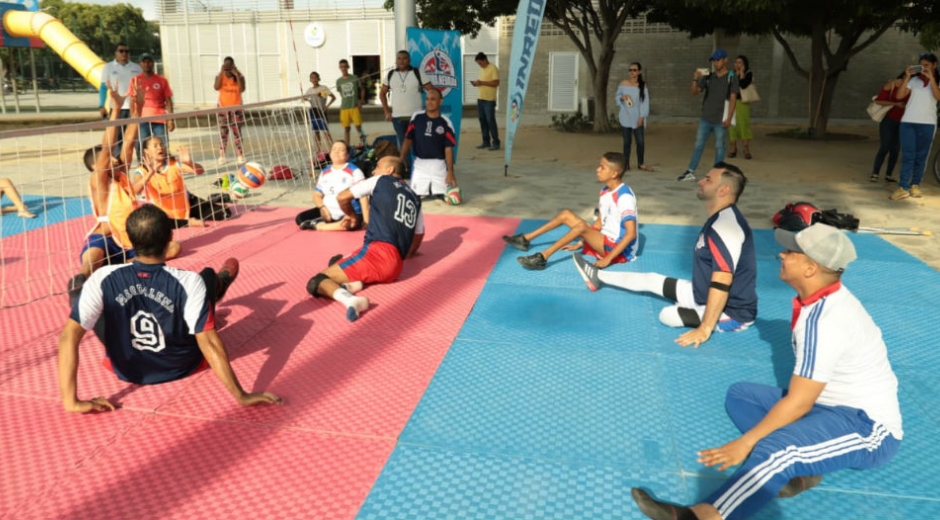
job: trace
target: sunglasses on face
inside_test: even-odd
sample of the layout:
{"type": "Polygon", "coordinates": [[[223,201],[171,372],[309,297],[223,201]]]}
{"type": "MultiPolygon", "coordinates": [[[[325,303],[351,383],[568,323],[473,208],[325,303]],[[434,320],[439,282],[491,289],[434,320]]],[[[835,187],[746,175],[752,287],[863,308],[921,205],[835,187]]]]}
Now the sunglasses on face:
{"type": "Polygon", "coordinates": [[[117,51],[115,52],[122,53],[129,53],[129,49],[117,49],[117,51]]]}

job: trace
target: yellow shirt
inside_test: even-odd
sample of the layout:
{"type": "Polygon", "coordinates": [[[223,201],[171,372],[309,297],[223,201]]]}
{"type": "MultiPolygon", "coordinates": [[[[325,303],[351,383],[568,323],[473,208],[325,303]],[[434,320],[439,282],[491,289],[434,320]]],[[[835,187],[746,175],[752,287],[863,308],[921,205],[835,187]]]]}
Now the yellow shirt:
{"type": "MultiPolygon", "coordinates": [[[[478,80],[483,81],[493,81],[499,79],[499,72],[497,67],[490,62],[485,68],[481,68],[479,73],[478,80]]],[[[497,91],[498,87],[494,87],[481,85],[478,88],[478,99],[488,101],[496,101],[497,97],[497,91]]]]}

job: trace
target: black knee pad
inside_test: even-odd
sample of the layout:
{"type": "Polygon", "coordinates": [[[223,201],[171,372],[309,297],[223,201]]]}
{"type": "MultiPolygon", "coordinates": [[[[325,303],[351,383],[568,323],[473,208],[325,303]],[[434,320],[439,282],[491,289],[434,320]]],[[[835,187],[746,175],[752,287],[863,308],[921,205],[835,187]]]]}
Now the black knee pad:
{"type": "Polygon", "coordinates": [[[321,283],[325,280],[329,279],[329,277],[323,273],[319,273],[308,281],[307,286],[307,292],[315,298],[319,298],[318,289],[321,283]]]}
{"type": "Polygon", "coordinates": [[[697,312],[693,309],[686,308],[680,307],[678,311],[679,316],[684,326],[690,328],[696,328],[701,325],[701,320],[697,312]]]}
{"type": "Polygon", "coordinates": [[[677,301],[677,279],[667,277],[664,282],[663,287],[663,296],[673,301],[677,301]]]}

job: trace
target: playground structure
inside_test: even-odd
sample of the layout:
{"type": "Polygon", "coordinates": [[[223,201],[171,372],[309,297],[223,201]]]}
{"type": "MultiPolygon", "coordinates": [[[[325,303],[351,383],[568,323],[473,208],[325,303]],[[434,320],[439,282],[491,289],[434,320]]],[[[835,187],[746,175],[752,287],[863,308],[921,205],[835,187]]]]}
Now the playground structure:
{"type": "MultiPolygon", "coordinates": [[[[38,87],[33,49],[47,45],[55,52],[70,66],[78,72],[84,80],[97,89],[101,83],[101,74],[105,62],[80,40],[58,19],[42,12],[32,11],[20,4],[0,3],[0,16],[2,20],[0,27],[0,47],[12,47],[29,48],[30,66],[34,94],[36,98],[36,112],[40,111],[38,87]]],[[[12,91],[17,112],[19,109],[19,93],[14,83],[12,91]]],[[[5,95],[0,95],[0,105],[5,114],[6,108],[5,95]]]]}

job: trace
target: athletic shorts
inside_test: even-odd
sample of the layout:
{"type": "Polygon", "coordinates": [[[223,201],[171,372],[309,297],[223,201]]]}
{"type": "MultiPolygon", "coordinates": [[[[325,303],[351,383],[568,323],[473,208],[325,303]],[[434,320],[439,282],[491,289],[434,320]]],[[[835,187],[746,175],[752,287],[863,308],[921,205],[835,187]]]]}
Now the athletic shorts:
{"type": "MultiPolygon", "coordinates": [[[[599,259],[605,257],[616,245],[616,243],[612,241],[604,234],[604,254],[601,254],[596,251],[585,241],[582,250],[582,254],[589,255],[596,257],[599,259]]],[[[630,262],[624,251],[612,260],[611,264],[623,263],[630,262]]]]}
{"type": "Polygon", "coordinates": [[[310,118],[311,125],[312,131],[328,131],[328,125],[325,119],[319,118],[310,118]]]}
{"type": "Polygon", "coordinates": [[[105,253],[105,264],[121,264],[136,256],[134,249],[124,249],[117,245],[110,235],[106,236],[101,234],[91,234],[86,239],[80,254],[80,259],[88,249],[93,248],[102,249],[105,253]]]}
{"type": "Polygon", "coordinates": [[[390,243],[374,241],[366,244],[358,251],[352,255],[342,259],[338,264],[350,281],[359,281],[365,283],[391,283],[397,279],[403,268],[403,261],[397,248],[390,243]]]}
{"type": "Polygon", "coordinates": [[[361,127],[362,123],[362,118],[360,109],[357,107],[353,108],[340,110],[340,120],[342,128],[348,128],[352,122],[352,124],[361,127]]]}
{"type": "Polygon", "coordinates": [[[410,183],[412,189],[418,196],[435,195],[445,195],[447,188],[446,184],[447,166],[446,161],[442,159],[427,159],[415,158],[410,183]]]}
{"type": "MultiPolygon", "coordinates": [[[[672,309],[678,312],[678,308],[685,308],[693,310],[698,314],[700,320],[703,318],[706,306],[697,304],[694,299],[693,287],[690,280],[677,280],[676,289],[677,304],[664,309],[660,315],[663,322],[663,313],[671,313],[672,309]]],[[[715,328],[716,332],[731,332],[746,330],[754,322],[741,322],[734,319],[722,312],[715,328]]]]}

